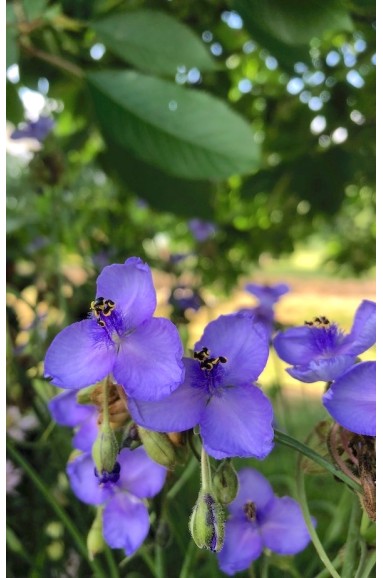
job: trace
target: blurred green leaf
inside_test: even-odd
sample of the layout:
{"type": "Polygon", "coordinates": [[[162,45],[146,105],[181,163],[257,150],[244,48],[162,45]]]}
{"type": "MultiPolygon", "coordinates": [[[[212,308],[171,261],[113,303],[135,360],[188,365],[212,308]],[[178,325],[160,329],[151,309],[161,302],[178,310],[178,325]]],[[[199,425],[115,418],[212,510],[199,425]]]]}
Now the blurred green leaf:
{"type": "Polygon", "coordinates": [[[182,23],[165,13],[149,10],[141,10],[128,13],[117,13],[96,22],[91,23],[91,27],[96,31],[99,39],[115,54],[127,62],[147,72],[172,75],[177,72],[177,68],[183,66],[187,69],[195,67],[202,71],[216,69],[217,65],[198,36],[182,23]]]}
{"type": "Polygon", "coordinates": [[[18,35],[16,27],[16,19],[13,6],[14,5],[8,4],[6,6],[6,68],[8,68],[12,65],[18,63],[19,57],[19,49],[17,37],[18,35]]]}
{"type": "Polygon", "coordinates": [[[155,167],[149,165],[128,152],[108,138],[107,143],[107,150],[101,155],[101,162],[104,167],[105,171],[112,172],[122,187],[128,187],[140,197],[148,201],[152,208],[162,211],[167,211],[185,217],[191,217],[212,218],[213,210],[210,200],[213,186],[206,181],[190,181],[168,175],[155,167]]]}
{"type": "Polygon", "coordinates": [[[249,173],[257,169],[258,162],[258,150],[255,144],[250,126],[223,102],[205,93],[181,87],[171,82],[147,76],[131,71],[106,71],[89,74],[88,79],[98,120],[105,134],[110,137],[123,148],[132,149],[140,158],[161,168],[172,175],[192,179],[207,179],[220,180],[235,174],[249,173]]]}
{"type": "Polygon", "coordinates": [[[27,20],[31,21],[43,16],[45,10],[47,6],[47,0],[23,0],[23,6],[25,15],[27,20]]]}
{"type": "Polygon", "coordinates": [[[353,27],[349,13],[338,0],[306,0],[303,7],[301,0],[258,0],[239,0],[238,5],[248,5],[247,16],[252,12],[252,18],[256,26],[283,43],[294,46],[308,44],[313,37],[321,37],[326,31],[351,31],[353,27]]]}

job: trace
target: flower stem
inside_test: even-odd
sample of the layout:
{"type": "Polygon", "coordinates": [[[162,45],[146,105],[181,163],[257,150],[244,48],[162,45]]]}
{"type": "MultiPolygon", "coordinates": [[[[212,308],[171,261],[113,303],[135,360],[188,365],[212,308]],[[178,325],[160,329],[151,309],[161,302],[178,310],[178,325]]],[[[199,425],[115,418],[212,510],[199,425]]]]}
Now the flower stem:
{"type": "Polygon", "coordinates": [[[108,545],[105,549],[105,555],[109,569],[110,574],[109,575],[110,578],[119,578],[120,574],[113,555],[108,545]]]}
{"type": "Polygon", "coordinates": [[[207,492],[211,492],[212,485],[211,472],[209,458],[206,452],[202,446],[201,453],[201,489],[207,492]]]}
{"type": "Polygon", "coordinates": [[[356,555],[360,538],[360,533],[359,531],[362,514],[362,510],[359,501],[356,496],[353,496],[353,501],[352,505],[345,551],[345,555],[341,574],[342,578],[347,578],[350,576],[354,575],[356,560],[356,555]]]}
{"type": "Polygon", "coordinates": [[[161,546],[157,545],[156,544],[155,551],[155,560],[156,574],[157,578],[165,578],[166,574],[165,575],[164,554],[164,550],[161,546]]]}
{"type": "Polygon", "coordinates": [[[12,444],[12,443],[7,440],[7,450],[15,461],[21,466],[59,518],[66,528],[68,532],[72,537],[79,551],[86,560],[98,578],[106,578],[103,568],[100,565],[98,561],[89,559],[86,545],[83,538],[70,518],[51,494],[49,489],[30,465],[12,444]]]}
{"type": "Polygon", "coordinates": [[[344,482],[353,490],[362,493],[362,488],[357,482],[351,479],[344,473],[338,469],[319,454],[306,445],[285,433],[275,430],[275,440],[280,443],[296,451],[315,462],[327,470],[331,474],[344,482]]]}
{"type": "Polygon", "coordinates": [[[376,563],[376,553],[374,550],[367,558],[363,571],[359,575],[358,573],[358,578],[371,578],[370,574],[372,570],[376,563]]]}
{"type": "Polygon", "coordinates": [[[334,578],[341,578],[328,557],[321,542],[312,522],[311,515],[308,505],[304,481],[304,473],[301,467],[301,454],[299,454],[297,462],[297,496],[301,506],[303,515],[310,535],[314,546],[317,552],[319,557],[330,574],[334,578]]]}

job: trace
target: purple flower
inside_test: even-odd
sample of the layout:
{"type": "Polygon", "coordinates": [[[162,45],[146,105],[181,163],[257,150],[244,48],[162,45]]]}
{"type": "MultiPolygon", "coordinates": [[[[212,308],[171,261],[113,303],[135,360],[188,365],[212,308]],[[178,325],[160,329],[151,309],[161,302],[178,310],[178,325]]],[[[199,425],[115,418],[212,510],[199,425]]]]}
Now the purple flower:
{"type": "Polygon", "coordinates": [[[85,453],[68,463],[67,471],[72,489],[78,499],[88,504],[97,505],[104,504],[103,517],[103,533],[106,543],[112,548],[123,548],[127,556],[132,555],[141,545],[147,536],[150,526],[149,514],[143,499],[155,496],[162,488],[164,484],[167,470],[150,459],[142,446],[132,451],[123,448],[118,457],[118,462],[120,466],[119,478],[115,482],[111,480],[101,484],[94,473],[95,466],[90,453],[85,453]]]}
{"type": "Polygon", "coordinates": [[[258,298],[259,305],[253,308],[244,308],[238,311],[238,314],[244,315],[252,318],[253,322],[262,325],[270,337],[274,328],[275,311],[274,313],[274,305],[280,298],[283,295],[289,291],[289,287],[285,284],[279,284],[272,286],[267,285],[247,284],[244,289],[258,298]]]}
{"type": "Polygon", "coordinates": [[[85,405],[77,403],[77,391],[67,391],[56,396],[48,402],[48,407],[53,420],[60,425],[76,428],[76,432],[72,441],[73,447],[84,452],[91,451],[93,444],[97,438],[98,428],[97,422],[98,418],[98,410],[95,406],[89,405],[85,405]]]}
{"type": "Polygon", "coordinates": [[[32,138],[42,142],[51,131],[55,124],[54,120],[52,118],[45,116],[40,116],[37,121],[29,121],[20,128],[14,130],[10,138],[15,140],[19,139],[28,138],[32,138]]]}
{"type": "Polygon", "coordinates": [[[275,303],[279,301],[280,297],[287,293],[290,289],[288,285],[281,283],[283,284],[270,285],[248,284],[245,286],[245,290],[253,295],[258,298],[260,306],[272,308],[275,303]]]}
{"type": "Polygon", "coordinates": [[[376,335],[376,305],[373,301],[364,300],[356,311],[353,325],[350,334],[344,334],[336,323],[330,323],[326,317],[318,317],[312,322],[308,322],[303,326],[289,329],[277,335],[274,341],[274,346],[280,358],[294,366],[286,370],[291,376],[304,382],[331,381],[342,375],[345,371],[355,363],[357,356],[368,349],[375,343],[376,335]]]}
{"type": "Polygon", "coordinates": [[[225,539],[223,548],[218,555],[219,568],[229,576],[248,568],[261,554],[265,547],[280,555],[292,555],[298,553],[308,545],[310,538],[299,504],[293,499],[289,497],[276,497],[269,482],[257,471],[246,467],[238,473],[239,479],[239,491],[236,498],[228,507],[230,515],[225,528],[225,539]]]}
{"type": "Polygon", "coordinates": [[[198,290],[192,288],[184,285],[179,285],[173,289],[171,295],[169,299],[169,304],[172,305],[176,313],[184,313],[188,309],[192,309],[196,311],[204,304],[204,302],[198,290]]]}
{"type": "Polygon", "coordinates": [[[157,402],[142,402],[135,399],[129,401],[129,409],[134,420],[143,427],[162,432],[177,432],[187,430],[199,424],[204,447],[209,454],[218,459],[229,457],[255,457],[262,459],[269,454],[273,446],[273,430],[272,426],[273,414],[271,403],[258,387],[252,384],[265,367],[269,350],[267,340],[249,318],[235,315],[225,315],[207,325],[201,340],[195,344],[194,359],[184,359],[186,371],[184,383],[167,398],[157,402]]]}
{"type": "Polygon", "coordinates": [[[97,279],[96,299],[91,303],[91,313],[88,319],[72,324],[57,335],[48,349],[45,360],[45,377],[51,378],[53,384],[64,389],[78,389],[96,383],[112,373],[117,383],[122,385],[127,395],[143,400],[156,400],[166,396],[176,389],[183,379],[182,346],[176,327],[166,318],[152,318],[156,305],[156,295],[149,267],[138,258],[132,256],[123,264],[115,264],[105,267],[97,279]]]}
{"type": "Polygon", "coordinates": [[[372,361],[366,361],[353,366],[333,382],[328,390],[323,397],[323,403],[327,410],[336,422],[350,431],[361,435],[376,436],[376,362],[372,361]]]}
{"type": "Polygon", "coordinates": [[[195,218],[188,221],[188,225],[191,232],[194,238],[199,242],[203,242],[214,236],[217,230],[216,226],[213,223],[196,218],[195,218]]]}

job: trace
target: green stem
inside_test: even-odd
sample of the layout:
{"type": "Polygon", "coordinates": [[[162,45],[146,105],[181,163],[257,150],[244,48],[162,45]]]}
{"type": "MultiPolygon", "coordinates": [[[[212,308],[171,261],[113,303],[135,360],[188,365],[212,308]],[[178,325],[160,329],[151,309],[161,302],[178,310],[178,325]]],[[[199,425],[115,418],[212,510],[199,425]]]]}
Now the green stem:
{"type": "MultiPolygon", "coordinates": [[[[338,553],[338,554],[334,559],[332,562],[333,567],[337,570],[341,565],[342,556],[338,553]]],[[[329,573],[326,567],[322,571],[317,574],[314,578],[328,578],[329,574],[329,573]]]]}
{"type": "Polygon", "coordinates": [[[367,554],[367,547],[366,543],[362,540],[361,539],[360,545],[361,549],[361,553],[358,567],[355,576],[355,578],[360,578],[362,573],[363,573],[365,566],[367,554]]]}
{"type": "Polygon", "coordinates": [[[261,567],[261,572],[260,577],[263,578],[268,578],[269,563],[269,559],[268,557],[264,555],[262,560],[261,567]]]}
{"type": "Polygon", "coordinates": [[[319,557],[330,574],[334,578],[341,578],[328,557],[325,551],[317,533],[312,522],[311,515],[308,505],[304,481],[304,473],[301,467],[301,455],[299,455],[297,462],[297,489],[298,499],[300,503],[305,521],[314,546],[317,552],[319,557]]]}
{"type": "Polygon", "coordinates": [[[202,446],[201,453],[201,489],[207,492],[211,492],[212,485],[211,472],[209,458],[206,452],[202,446]]]}
{"type": "Polygon", "coordinates": [[[109,569],[110,574],[109,575],[110,578],[119,578],[120,574],[113,555],[108,545],[105,549],[105,555],[109,569]]]}
{"type": "Polygon", "coordinates": [[[197,549],[193,540],[190,540],[186,553],[184,558],[182,567],[179,576],[179,578],[190,578],[190,570],[192,566],[193,561],[197,551],[197,549]]]}
{"type": "Polygon", "coordinates": [[[165,571],[164,554],[164,550],[161,546],[157,545],[155,547],[155,560],[156,574],[157,578],[165,578],[165,571]]]}
{"type": "Polygon", "coordinates": [[[329,462],[319,454],[306,445],[285,433],[275,430],[275,441],[280,443],[296,451],[315,462],[327,470],[331,474],[344,482],[353,490],[362,493],[362,489],[361,486],[329,462]]]}
{"type": "Polygon", "coordinates": [[[101,577],[106,578],[105,574],[98,561],[89,559],[86,544],[76,527],[66,513],[51,494],[49,489],[30,465],[22,456],[9,440],[7,440],[7,450],[12,457],[23,469],[30,478],[45,499],[62,522],[73,539],[76,544],[79,551],[87,561],[97,577],[101,577]]]}
{"type": "Polygon", "coordinates": [[[360,578],[371,578],[370,574],[376,563],[376,553],[374,550],[367,558],[367,560],[363,570],[361,574],[360,573],[360,578]]]}
{"type": "Polygon", "coordinates": [[[181,476],[177,481],[170,489],[167,494],[167,499],[169,500],[173,499],[195,471],[197,463],[194,459],[191,459],[188,465],[184,471],[181,476]]]}
{"type": "Polygon", "coordinates": [[[362,510],[359,501],[356,496],[353,496],[353,501],[352,505],[345,551],[345,556],[341,574],[342,578],[347,578],[350,576],[354,575],[354,572],[356,564],[356,555],[360,538],[360,534],[359,531],[362,514],[362,510]]]}

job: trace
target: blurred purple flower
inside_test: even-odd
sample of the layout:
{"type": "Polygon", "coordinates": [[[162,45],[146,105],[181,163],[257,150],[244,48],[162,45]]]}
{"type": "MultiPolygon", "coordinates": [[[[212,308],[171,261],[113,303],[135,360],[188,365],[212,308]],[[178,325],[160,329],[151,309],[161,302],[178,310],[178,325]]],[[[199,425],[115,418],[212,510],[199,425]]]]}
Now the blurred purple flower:
{"type": "Polygon", "coordinates": [[[85,405],[77,403],[77,391],[67,391],[56,396],[48,402],[48,407],[53,420],[60,425],[76,428],[76,432],[72,441],[73,447],[84,452],[91,451],[93,444],[97,438],[98,428],[97,422],[98,418],[98,409],[92,405],[85,405]]]}
{"type": "Polygon", "coordinates": [[[22,469],[16,468],[12,461],[6,458],[6,494],[12,495],[17,494],[15,489],[19,484],[22,478],[23,474],[22,469]]]}
{"type": "Polygon", "coordinates": [[[269,351],[267,338],[249,318],[236,315],[225,315],[208,324],[201,339],[195,346],[194,359],[184,359],[186,372],[184,383],[168,397],[157,402],[138,401],[137,399],[128,400],[129,409],[134,420],[143,427],[162,432],[177,432],[187,430],[199,424],[204,447],[209,454],[215,458],[220,459],[227,457],[254,457],[262,459],[269,454],[273,446],[273,430],[272,426],[273,414],[271,403],[258,387],[253,384],[265,367],[269,351]]]}
{"type": "Polygon", "coordinates": [[[352,328],[350,334],[344,334],[337,324],[331,323],[324,317],[318,317],[312,322],[308,322],[303,326],[292,328],[278,334],[274,340],[274,347],[280,358],[294,367],[286,369],[291,376],[303,382],[332,381],[341,375],[355,363],[357,356],[368,349],[376,342],[376,305],[373,301],[364,300],[358,308],[356,312],[352,328]]]}
{"type": "Polygon", "coordinates": [[[197,290],[187,286],[183,285],[179,285],[173,289],[171,295],[169,299],[169,304],[172,305],[176,313],[183,313],[188,309],[192,309],[196,311],[205,303],[197,290]]]}
{"type": "Polygon", "coordinates": [[[117,482],[108,481],[101,485],[94,473],[95,465],[90,454],[86,453],[76,458],[68,464],[67,471],[72,489],[78,499],[88,504],[97,505],[104,504],[103,517],[103,533],[106,543],[112,548],[123,548],[127,556],[131,556],[141,545],[149,532],[150,522],[147,507],[143,500],[155,496],[162,488],[164,484],[167,470],[150,459],[142,446],[132,451],[124,449],[119,453],[118,462],[121,468],[119,478],[117,482]]]}
{"type": "Polygon", "coordinates": [[[244,315],[252,318],[254,323],[262,324],[270,338],[274,329],[274,324],[275,314],[274,307],[275,303],[279,301],[280,297],[287,293],[290,289],[288,285],[284,284],[278,284],[273,286],[253,284],[247,284],[244,289],[258,298],[259,305],[253,308],[244,308],[238,311],[238,314],[244,315]]]}
{"type": "Polygon", "coordinates": [[[199,242],[203,242],[214,236],[217,231],[217,227],[213,223],[196,218],[195,218],[188,221],[189,230],[190,230],[194,238],[199,242]]]}
{"type": "Polygon", "coordinates": [[[260,306],[272,308],[275,303],[279,301],[280,297],[290,291],[290,287],[286,284],[282,284],[270,285],[248,284],[245,286],[245,290],[253,295],[258,298],[260,306]]]}
{"type": "Polygon", "coordinates": [[[376,362],[372,361],[366,361],[353,366],[333,382],[323,397],[323,403],[327,410],[336,422],[348,430],[357,434],[371,436],[376,436],[376,362]]]}
{"type": "Polygon", "coordinates": [[[35,415],[33,414],[22,415],[19,408],[16,406],[8,406],[6,409],[6,424],[7,434],[12,438],[17,441],[24,441],[28,432],[33,430],[38,427],[39,423],[35,415]]]}
{"type": "Polygon", "coordinates": [[[260,473],[253,469],[246,468],[239,471],[239,491],[236,498],[228,507],[230,515],[225,528],[225,540],[223,548],[218,555],[219,568],[229,576],[248,568],[262,553],[263,549],[267,548],[280,555],[293,555],[304,549],[311,540],[299,505],[295,500],[287,496],[280,498],[274,495],[271,485],[260,473]]]}
{"type": "Polygon", "coordinates": [[[55,124],[54,120],[50,117],[44,116],[40,116],[37,121],[29,121],[13,131],[10,138],[15,140],[19,139],[28,138],[32,138],[42,142],[46,137],[52,130],[55,124]]]}
{"type": "Polygon", "coordinates": [[[167,396],[179,386],[183,379],[182,346],[176,327],[166,318],[152,318],[156,305],[156,296],[150,269],[140,258],[132,257],[123,264],[116,264],[105,267],[97,279],[97,288],[96,299],[91,304],[91,313],[88,319],[72,324],[57,335],[48,349],[45,360],[45,377],[51,378],[53,385],[66,389],[79,389],[98,382],[112,373],[117,383],[122,385],[127,395],[143,400],[156,400],[167,396]]]}

